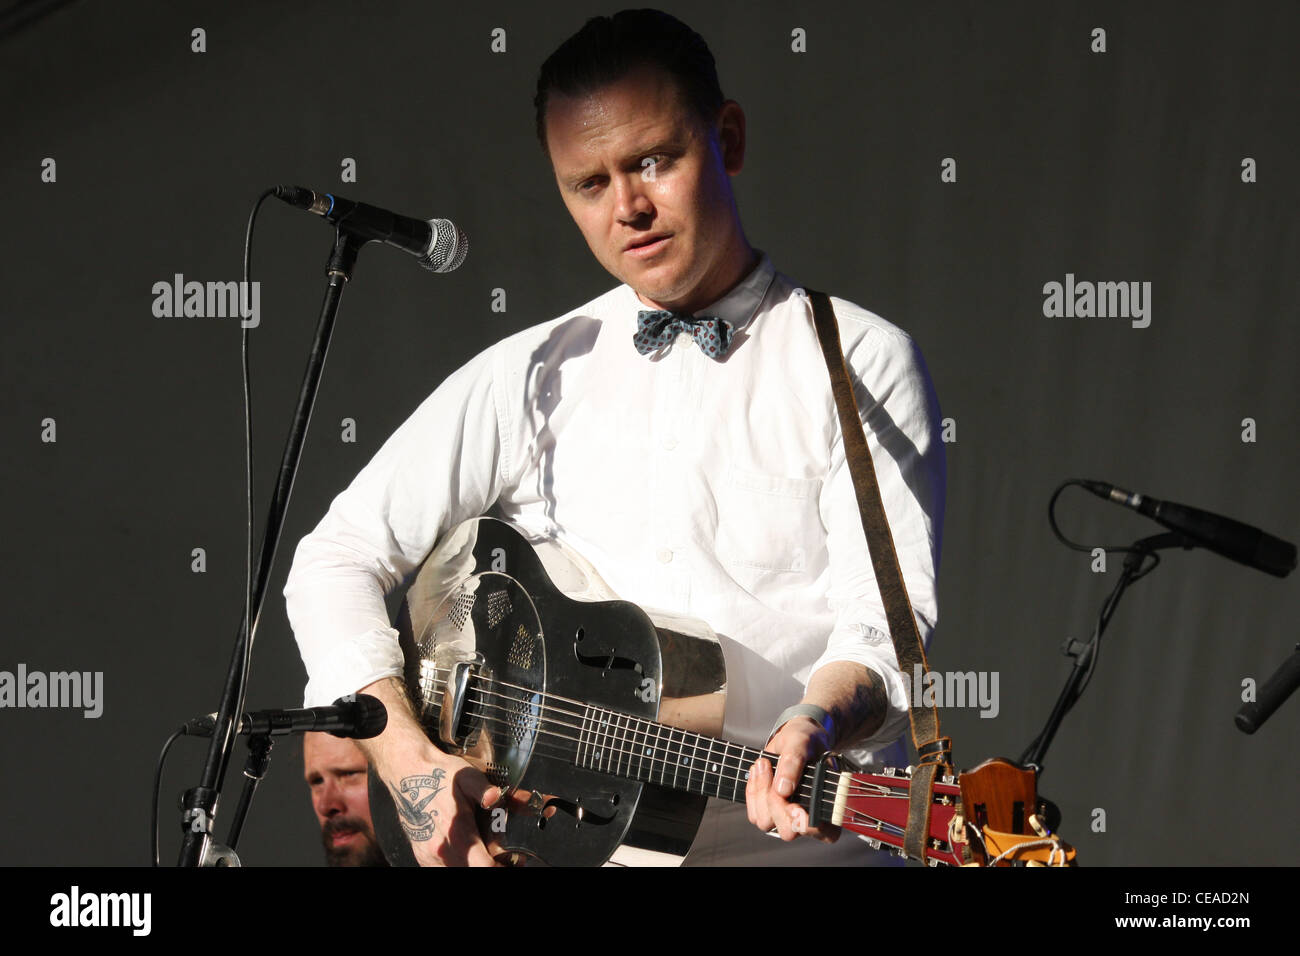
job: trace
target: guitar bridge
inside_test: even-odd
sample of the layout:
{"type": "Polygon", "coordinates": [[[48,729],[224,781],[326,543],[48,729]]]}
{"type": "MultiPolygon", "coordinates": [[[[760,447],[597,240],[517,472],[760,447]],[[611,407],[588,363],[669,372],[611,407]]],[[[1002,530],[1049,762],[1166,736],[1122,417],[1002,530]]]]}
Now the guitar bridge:
{"type": "Polygon", "coordinates": [[[438,731],[441,742],[451,752],[460,752],[465,749],[467,733],[464,720],[470,679],[474,676],[474,662],[466,660],[459,660],[452,663],[443,694],[443,698],[439,713],[438,731]]]}

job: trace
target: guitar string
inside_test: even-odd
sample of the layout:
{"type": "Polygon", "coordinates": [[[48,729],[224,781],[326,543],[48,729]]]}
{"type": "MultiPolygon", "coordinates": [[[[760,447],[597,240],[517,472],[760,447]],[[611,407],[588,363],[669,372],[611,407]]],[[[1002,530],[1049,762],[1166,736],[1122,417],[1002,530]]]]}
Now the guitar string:
{"type": "MultiPolygon", "coordinates": [[[[546,709],[580,720],[587,720],[586,708],[593,706],[578,700],[537,690],[494,678],[485,678],[480,675],[476,679],[478,685],[488,684],[522,691],[526,694],[548,700],[558,700],[584,709],[580,712],[570,711],[552,706],[546,709]]],[[[724,751],[730,747],[737,747],[748,753],[753,753],[766,758],[775,765],[777,759],[777,755],[740,744],[733,744],[719,738],[713,738],[690,731],[601,707],[597,709],[616,717],[623,717],[682,734],[694,736],[698,742],[709,741],[723,745],[724,751]]],[[[511,697],[507,694],[489,691],[497,696],[517,702],[523,702],[523,698],[511,697]]],[[[435,666],[432,670],[435,674],[441,672],[450,673],[452,668],[440,668],[435,666]]],[[[577,725],[567,724],[569,728],[583,732],[583,728],[577,725]]],[[[839,771],[828,771],[828,779],[833,775],[838,780],[839,771]]],[[[442,683],[445,688],[445,681],[441,682],[434,680],[435,685],[442,683]]],[[[738,769],[745,769],[743,762],[738,769]]],[[[900,782],[907,778],[899,778],[900,782]]]]}
{"type": "MultiPolygon", "coordinates": [[[[629,720],[645,723],[649,727],[661,727],[669,731],[675,730],[682,735],[681,744],[687,744],[687,736],[695,737],[695,742],[689,744],[695,753],[705,750],[706,762],[724,765],[728,771],[744,773],[753,760],[749,759],[751,754],[758,754],[765,757],[775,764],[776,755],[713,738],[650,721],[635,716],[606,711],[610,716],[623,717],[629,720]],[[713,748],[712,744],[722,744],[722,757],[716,762],[707,756],[713,748]],[[731,747],[741,748],[741,754],[735,757],[728,752],[731,747]],[[706,742],[711,746],[707,749],[699,745],[706,742]],[[739,764],[732,764],[733,759],[739,760],[739,764]]],[[[547,711],[559,713],[585,721],[589,718],[587,714],[579,714],[556,707],[543,707],[541,717],[514,715],[517,722],[536,722],[541,719],[549,719],[551,723],[576,731],[580,734],[592,732],[587,728],[545,716],[547,711]]],[[[862,784],[852,777],[849,789],[851,795],[859,796],[868,795],[884,797],[897,796],[886,792],[881,784],[862,784]]],[[[529,695],[543,698],[554,696],[562,700],[570,700],[532,690],[508,682],[492,680],[480,677],[476,685],[496,684],[522,690],[529,695]]],[[[625,742],[628,731],[648,742],[650,738],[644,731],[630,726],[618,727],[615,721],[615,727],[605,735],[623,734],[625,742]]],[[[472,691],[487,693],[515,703],[525,703],[524,699],[495,691],[485,690],[480,686],[475,686],[472,691]]],[[[644,761],[644,754],[621,748],[615,748],[613,752],[618,755],[644,761]]],[[[811,796],[812,784],[801,781],[800,796],[811,796]]],[[[839,771],[829,771],[827,775],[827,783],[838,783],[839,771]]],[[[584,742],[582,737],[573,737],[560,734],[565,739],[575,742],[580,745],[584,742]]],[[[434,689],[438,691],[440,683],[445,686],[445,682],[434,680],[434,689]]],[[[744,778],[733,777],[726,778],[734,782],[744,778]]],[[[491,705],[499,709],[506,710],[500,705],[491,705]]],[[[655,736],[656,740],[660,739],[657,730],[655,736]]],[[[705,775],[711,771],[700,771],[705,775]]],[[[898,799],[907,799],[900,795],[898,799]]],[[[435,667],[435,673],[440,669],[435,667]]],[[[829,798],[833,803],[833,796],[829,798]]]]}
{"type": "MultiPolygon", "coordinates": [[[[580,733],[589,733],[587,738],[577,738],[551,730],[538,727],[538,734],[557,738],[578,744],[580,749],[584,743],[594,751],[608,756],[597,757],[595,761],[609,765],[610,757],[619,758],[614,766],[616,774],[623,775],[623,757],[627,757],[627,775],[638,780],[644,768],[645,753],[619,746],[610,746],[608,740],[599,739],[603,737],[613,740],[616,735],[622,736],[627,744],[626,735],[629,730],[635,735],[643,733],[628,725],[620,728],[616,726],[593,737],[589,731],[580,729],[580,733]],[[638,764],[636,773],[631,772],[634,759],[638,764]]],[[[707,777],[711,774],[718,778],[717,796],[721,796],[722,781],[730,781],[733,785],[733,800],[743,778],[738,776],[707,769],[708,765],[723,767],[728,771],[743,771],[744,763],[737,766],[726,760],[711,761],[706,755],[705,769],[699,769],[699,764],[687,768],[687,789],[691,789],[695,773],[701,776],[699,784],[702,793],[708,784],[707,777]]],[[[904,800],[904,796],[891,793],[879,783],[849,787],[859,795],[904,800]]],[[[506,718],[493,717],[484,712],[469,715],[504,724],[509,731],[519,727],[526,721],[520,719],[521,715],[508,712],[506,718]]],[[[653,782],[656,761],[660,764],[660,782],[666,784],[668,764],[664,759],[651,756],[648,781],[653,782]]],[[[565,749],[560,750],[562,757],[567,760],[581,760],[582,755],[565,749]]],[[[833,809],[837,794],[828,792],[822,799],[823,804],[833,809]]],[[[811,784],[804,784],[800,789],[799,797],[811,799],[811,784]]],[[[490,710],[505,710],[500,706],[481,700],[474,702],[490,710]]],[[[548,719],[544,717],[537,718],[530,715],[527,722],[536,726],[548,719]]],[[[671,764],[675,776],[681,772],[680,764],[671,764]]],[[[550,722],[572,727],[562,722],[551,720],[550,722]]],[[[495,696],[507,696],[488,691],[495,696]]]]}
{"type": "MultiPolygon", "coordinates": [[[[903,829],[894,824],[852,807],[845,807],[843,819],[849,823],[854,824],[869,832],[856,831],[862,836],[871,838],[873,834],[878,837],[892,835],[901,839],[903,835],[903,829]]],[[[480,713],[469,716],[478,717],[486,723],[494,723],[504,726],[505,731],[501,733],[490,733],[494,740],[506,743],[513,741],[513,736],[510,732],[515,726],[509,720],[480,713]]],[[[542,740],[551,752],[546,755],[569,761],[575,757],[573,752],[542,740]]],[[[539,730],[539,735],[546,735],[572,741],[577,739],[551,731],[539,730]]],[[[878,793],[883,788],[878,785],[870,785],[872,792],[880,795],[903,798],[899,795],[878,793]]],[[[823,803],[828,803],[833,807],[834,797],[823,798],[823,803]]],[[[500,706],[488,704],[489,708],[500,710],[500,706]]],[[[898,847],[885,840],[881,841],[893,848],[898,847]]],[[[653,766],[652,772],[647,782],[653,783],[653,766]]],[[[620,759],[617,774],[622,776],[620,759]]],[[[665,773],[660,780],[667,779],[665,773]]],[[[630,772],[630,759],[628,776],[632,776],[630,772]]],[[[739,778],[732,777],[727,779],[735,780],[739,778]]],[[[703,771],[702,776],[708,773],[703,771]]],[[[701,786],[705,785],[702,779],[701,786]]]]}
{"type": "MultiPolygon", "coordinates": [[[[643,731],[627,725],[620,727],[607,721],[599,725],[594,723],[590,728],[585,725],[588,720],[597,715],[582,715],[583,725],[576,725],[545,715],[548,710],[560,710],[556,708],[540,708],[541,712],[537,717],[510,712],[505,706],[479,701],[484,706],[504,711],[519,724],[527,723],[537,725],[544,720],[556,725],[577,731],[580,736],[575,737],[552,730],[539,732],[551,734],[576,743],[580,751],[584,744],[603,753],[619,757],[618,766],[622,766],[622,757],[627,756],[629,768],[633,759],[638,760],[643,765],[646,758],[645,752],[627,748],[627,735],[629,731],[635,736],[640,736],[645,743],[650,743],[650,736],[643,731]],[[613,739],[615,734],[621,735],[624,741],[621,745],[613,739]],[[596,726],[608,727],[608,730],[595,730],[596,726]],[[582,734],[588,735],[585,739],[582,734]]],[[[694,736],[697,742],[690,745],[697,756],[700,750],[699,742],[709,740],[724,744],[723,756],[716,761],[708,758],[706,750],[706,764],[713,764],[746,776],[724,775],[712,770],[721,779],[725,779],[737,784],[747,778],[746,766],[753,762],[747,759],[746,748],[741,745],[729,745],[724,742],[678,729],[678,733],[682,735],[681,743],[686,744],[686,735],[694,736]],[[737,758],[740,762],[733,764],[731,756],[725,752],[729,746],[740,747],[742,752],[737,758]]],[[[509,695],[476,687],[470,693],[485,693],[500,697],[515,703],[520,703],[524,701],[509,695]]],[[[647,728],[656,728],[654,739],[655,744],[662,742],[657,728],[661,727],[671,732],[674,728],[646,721],[647,728]]],[[[691,774],[697,772],[706,777],[711,771],[698,769],[697,765],[686,767],[688,786],[691,779],[691,774]]],[[[660,757],[658,761],[661,765],[661,782],[666,780],[667,762],[660,757]]],[[[807,796],[811,797],[812,786],[802,782],[800,797],[805,795],[802,790],[807,788],[807,796]]],[[[675,778],[683,769],[680,764],[672,764],[675,778]]],[[[656,757],[650,756],[652,775],[656,757]]],[[[637,721],[643,720],[630,715],[619,715],[637,721]]],[[[569,716],[578,716],[565,711],[558,711],[569,716]]],[[[776,755],[767,755],[771,760],[776,755]]],[[[580,752],[576,757],[581,758],[580,752]]]]}
{"type": "MultiPolygon", "coordinates": [[[[897,826],[865,812],[852,807],[845,807],[843,820],[850,824],[855,824],[876,834],[895,834],[901,838],[903,831],[897,826]]],[[[822,798],[822,803],[833,811],[835,798],[829,795],[822,798]]],[[[702,793],[707,783],[707,777],[710,771],[700,771],[701,776],[700,785],[702,793]]],[[[501,723],[501,719],[482,714],[470,714],[480,717],[486,721],[501,723]]],[[[629,760],[627,776],[640,780],[640,767],[635,775],[631,771],[631,760],[629,760]]],[[[622,760],[618,760],[615,773],[620,776],[624,776],[622,760]]],[[[561,754],[565,760],[574,758],[573,753],[566,751],[561,754]]],[[[651,772],[647,779],[649,783],[654,783],[652,766],[651,772]]],[[[666,773],[661,773],[661,782],[666,782],[666,773]]],[[[554,735],[554,732],[544,730],[539,733],[554,735]]],[[[735,781],[739,778],[728,778],[718,775],[722,779],[730,779],[735,781]]],[[[722,796],[720,787],[717,795],[722,796]]],[[[586,769],[599,769],[599,767],[592,767],[586,769]]],[[[566,740],[574,740],[566,736],[566,740]]],[[[867,837],[871,834],[862,834],[867,837]]]]}
{"type": "MultiPolygon", "coordinates": [[[[685,731],[677,730],[682,736],[681,744],[685,744],[687,735],[696,737],[696,742],[691,744],[692,750],[698,755],[702,749],[706,755],[706,763],[724,766],[728,771],[744,773],[746,767],[752,763],[746,751],[756,752],[749,748],[685,731]],[[723,756],[715,761],[710,757],[713,743],[721,743],[723,747],[723,756]],[[739,756],[739,764],[732,764],[733,757],[726,751],[733,746],[740,747],[742,752],[739,756]],[[698,745],[703,742],[711,742],[709,750],[698,745]]],[[[594,733],[589,728],[546,717],[545,710],[552,710],[572,716],[578,716],[556,708],[542,708],[543,712],[540,717],[527,716],[507,711],[517,724],[528,723],[535,724],[542,720],[548,720],[552,723],[577,731],[580,735],[594,733]]],[[[889,797],[896,796],[881,784],[865,784],[850,777],[849,795],[889,797]]],[[[650,736],[643,731],[630,725],[618,726],[616,720],[609,731],[593,731],[599,735],[612,738],[615,733],[623,737],[623,742],[627,743],[627,735],[629,731],[635,736],[640,736],[644,742],[650,742],[650,736]]],[[[610,753],[621,757],[625,755],[629,757],[629,767],[633,758],[644,763],[645,753],[616,746],[610,753]]],[[[643,722],[650,728],[661,727],[669,731],[677,729],[633,716],[608,712],[612,716],[620,716],[632,721],[643,722]]],[[[472,693],[485,693],[504,698],[517,704],[524,701],[510,695],[474,687],[472,693]]],[[[584,743],[584,737],[574,737],[551,731],[548,732],[580,745],[584,743]]],[[[801,789],[800,796],[811,796],[812,783],[804,783],[801,779],[801,789]]],[[[832,782],[838,782],[839,772],[831,771],[835,778],[832,782]]],[[[502,710],[507,709],[500,705],[484,704],[502,710]]],[[[732,776],[727,778],[735,783],[740,778],[732,776]]],[[[718,771],[700,771],[703,776],[718,771]]],[[[775,755],[762,753],[770,759],[775,760],[775,755]]],[[[657,729],[655,735],[656,742],[661,739],[657,729]]],[[[581,719],[585,722],[589,715],[583,715],[581,719]]],[[[694,772],[694,768],[688,768],[688,774],[694,772]]],[[[594,747],[596,742],[593,738],[590,744],[594,747]]],[[[660,763],[664,763],[663,758],[658,758],[660,763]]],[[[657,758],[651,757],[652,764],[657,758]]],[[[833,802],[834,796],[827,797],[833,802]]],[[[535,696],[540,696],[535,692],[530,692],[535,696]]],[[[608,746],[601,750],[611,750],[608,746]]],[[[899,795],[898,799],[907,799],[899,795]]],[[[675,767],[680,773],[680,766],[675,767]]]]}
{"type": "MultiPolygon", "coordinates": [[[[880,837],[892,835],[901,840],[904,833],[902,827],[847,805],[844,809],[844,825],[855,825],[863,829],[856,832],[864,838],[870,838],[874,835],[880,837]]],[[[513,738],[508,729],[511,725],[502,718],[472,713],[470,717],[480,717],[486,723],[504,724],[507,728],[507,732],[499,732],[490,735],[495,740],[510,743],[513,738]]],[[[571,761],[573,757],[571,750],[556,748],[554,744],[549,744],[549,753],[543,752],[543,756],[555,757],[559,760],[571,761]]],[[[614,772],[618,777],[641,778],[629,772],[625,774],[620,769],[614,772]]],[[[882,840],[892,848],[897,848],[896,844],[882,840]]],[[[654,783],[653,773],[645,783],[654,783]]],[[[826,803],[833,804],[833,799],[822,801],[826,803]]],[[[585,769],[598,769],[598,767],[585,767],[585,769]]],[[[551,734],[548,730],[540,734],[551,734]]],[[[564,737],[566,741],[574,737],[564,737]]]]}
{"type": "MultiPolygon", "coordinates": [[[[904,829],[894,824],[852,807],[845,807],[843,820],[872,832],[859,834],[867,838],[874,834],[883,836],[892,835],[902,838],[904,829]]],[[[507,726],[507,732],[489,734],[497,742],[508,743],[514,738],[508,731],[510,725],[501,718],[478,714],[469,714],[489,722],[507,726]]],[[[549,743],[548,748],[549,752],[541,751],[544,755],[568,761],[574,757],[572,752],[549,743]]],[[[640,780],[639,776],[624,773],[620,770],[615,774],[640,780]]],[[[833,797],[822,801],[833,806],[833,797]]],[[[654,784],[653,775],[644,782],[654,784]]],[[[541,731],[540,733],[555,736],[553,732],[541,731]]],[[[563,737],[568,741],[575,738],[563,737]]]]}
{"type": "MultiPolygon", "coordinates": [[[[621,776],[625,757],[628,775],[639,777],[648,761],[650,765],[648,781],[652,783],[657,764],[661,783],[666,782],[669,768],[678,776],[684,769],[689,783],[697,773],[703,778],[710,776],[737,784],[746,779],[738,774],[746,768],[744,763],[733,763],[720,757],[686,765],[655,755],[664,753],[664,747],[648,747],[650,743],[661,744],[662,740],[658,736],[652,737],[630,725],[621,727],[605,724],[608,729],[578,729],[587,736],[576,737],[540,726],[547,723],[573,728],[570,724],[544,717],[529,718],[529,723],[536,728],[538,733],[560,738],[578,744],[577,752],[568,755],[575,760],[583,760],[581,751],[585,746],[591,753],[591,758],[595,763],[608,765],[617,757],[613,765],[621,776]],[[636,773],[631,772],[634,762],[637,766],[636,773]],[[628,737],[641,737],[640,742],[628,737]],[[652,754],[647,755],[647,749],[653,750],[652,754]]],[[[487,709],[501,710],[501,706],[478,700],[479,705],[487,709]]],[[[491,720],[486,713],[474,715],[491,720]]],[[[706,786],[702,778],[700,786],[706,786]]]]}
{"type": "MultiPolygon", "coordinates": [[[[706,751],[706,762],[713,763],[708,757],[714,744],[722,744],[723,756],[714,766],[720,765],[743,776],[724,775],[713,771],[719,778],[718,796],[721,796],[721,781],[725,779],[733,783],[733,801],[741,780],[747,780],[748,776],[745,767],[751,754],[755,755],[754,759],[765,757],[775,764],[777,757],[767,752],[694,733],[603,708],[596,709],[616,719],[612,728],[597,734],[612,740],[615,734],[623,735],[625,742],[628,729],[635,735],[641,734],[645,740],[650,740],[644,731],[625,725],[621,728],[616,725],[618,717],[647,724],[647,728],[655,727],[655,741],[660,741],[660,728],[669,732],[671,742],[671,732],[676,729],[681,736],[680,743],[685,746],[687,735],[695,738],[691,746],[694,753],[698,755],[700,743],[708,741],[711,750],[706,751]],[[738,765],[731,764],[732,756],[729,751],[732,746],[740,747],[741,753],[737,759],[743,761],[738,765]]],[[[538,727],[538,734],[545,734],[579,744],[579,751],[584,741],[581,737],[575,738],[565,734],[540,729],[540,723],[547,718],[544,712],[548,710],[581,719],[585,722],[588,718],[585,709],[590,706],[574,699],[538,691],[509,682],[484,678],[480,675],[477,680],[478,684],[488,683],[523,691],[529,698],[552,699],[569,703],[585,708],[582,715],[553,706],[542,708],[543,713],[537,717],[528,716],[527,722],[538,727]]],[[[856,809],[845,807],[844,813],[852,822],[877,834],[897,831],[897,835],[902,836],[902,829],[856,809]]],[[[850,776],[849,796],[867,795],[884,799],[906,800],[908,795],[889,792],[879,784],[862,785],[854,776],[850,776]]],[[[619,758],[616,765],[618,774],[622,775],[622,757],[628,757],[628,775],[632,776],[631,771],[632,759],[638,760],[638,775],[644,764],[644,754],[616,746],[612,753],[619,758]]],[[[812,785],[801,780],[797,798],[811,801],[812,785]]],[[[584,728],[549,717],[550,722],[576,730],[581,734],[589,732],[584,728]]],[[[832,809],[838,796],[837,792],[830,792],[822,798],[822,803],[832,809]]],[[[494,691],[485,692],[517,703],[523,703],[525,699],[494,691]]],[[[706,769],[698,771],[701,775],[701,793],[707,784],[707,777],[710,772],[706,769]]],[[[561,749],[562,760],[579,759],[581,754],[569,754],[567,750],[561,749]]],[[[667,764],[661,757],[661,783],[666,783],[667,764]]],[[[695,769],[688,767],[686,785],[689,791],[695,769]]],[[[651,757],[651,770],[647,781],[652,782],[655,758],[651,757]]],[[[435,674],[441,672],[450,673],[451,668],[439,668],[435,666],[433,670],[435,674]]],[[[502,705],[483,704],[498,710],[506,710],[502,705]]],[[[841,772],[829,771],[827,777],[839,777],[841,772]]],[[[680,770],[680,765],[674,765],[674,782],[680,770]]],[[[435,689],[446,682],[434,679],[435,689]]],[[[598,740],[588,740],[588,746],[594,747],[598,740]]],[[[609,747],[600,748],[602,752],[609,752],[609,747]]],[[[520,715],[514,713],[516,724],[520,715]]],[[[485,719],[487,715],[478,715],[485,719]]],[[[608,720],[603,726],[609,726],[608,720]]]]}
{"type": "MultiPolygon", "coordinates": [[[[727,766],[727,770],[733,770],[739,773],[747,773],[746,767],[761,757],[766,758],[775,767],[778,759],[777,755],[738,744],[732,744],[726,741],[663,725],[652,721],[645,721],[650,726],[660,726],[669,731],[676,730],[682,735],[682,743],[685,744],[687,735],[694,737],[693,749],[698,753],[700,743],[708,741],[712,744],[721,744],[723,748],[723,758],[720,762],[727,766]],[[741,749],[740,762],[737,766],[730,763],[732,758],[728,751],[733,746],[741,749]]],[[[537,696],[543,699],[556,699],[585,708],[589,706],[573,699],[541,692],[508,682],[485,678],[480,676],[477,684],[494,684],[520,690],[531,696],[537,696]]],[[[586,722],[587,713],[577,713],[556,707],[543,708],[586,722]]],[[[551,718],[553,722],[581,733],[587,732],[583,726],[568,724],[551,718]]],[[[839,771],[828,771],[827,776],[828,782],[838,782],[839,771]]],[[[800,796],[804,795],[803,791],[805,787],[810,797],[812,787],[811,783],[805,783],[800,780],[800,796]]],[[[487,691],[520,704],[524,701],[519,698],[513,698],[508,695],[497,692],[487,691]]],[[[435,666],[433,670],[435,674],[444,671],[450,674],[451,668],[439,668],[435,666]]],[[[617,714],[638,721],[645,720],[631,715],[617,714]]],[[[568,738],[582,745],[581,738],[568,738]]],[[[435,679],[435,691],[440,682],[435,679]]],[[[618,712],[605,711],[613,716],[618,712]]],[[[850,786],[856,787],[856,780],[850,786]]],[[[733,781],[738,779],[732,776],[733,781]]]]}
{"type": "MultiPolygon", "coordinates": [[[[516,697],[501,692],[483,689],[481,685],[488,684],[507,687],[523,691],[531,697],[561,700],[584,708],[583,712],[576,712],[553,706],[546,706],[542,708],[544,719],[548,713],[556,713],[585,722],[590,717],[586,710],[589,706],[578,701],[537,691],[507,682],[479,677],[474,692],[482,691],[515,703],[525,703],[524,698],[516,697]]],[[[754,749],[738,744],[733,744],[680,729],[671,727],[631,715],[617,714],[619,716],[644,723],[649,727],[661,727],[668,731],[677,730],[685,744],[687,735],[694,737],[696,741],[692,746],[698,751],[700,742],[710,740],[723,745],[724,758],[721,762],[728,765],[728,769],[740,771],[746,767],[744,762],[734,766],[730,765],[731,756],[725,752],[730,747],[739,747],[742,751],[741,758],[754,749]]],[[[580,734],[589,732],[585,726],[565,722],[549,716],[551,722],[575,731],[580,734]]],[[[445,686],[445,682],[434,680],[434,690],[440,689],[439,684],[445,686]]],[[[581,738],[567,737],[579,744],[584,743],[581,738]]],[[[760,753],[775,762],[776,756],[764,753],[760,753]]],[[[615,716],[616,712],[606,711],[610,716],[615,716]]],[[[639,759],[644,755],[632,753],[639,759]]],[[[634,729],[634,733],[645,733],[634,729]]],[[[443,669],[435,668],[435,673],[443,669]]],[[[536,719],[529,716],[528,720],[536,719]]]]}
{"type": "MultiPolygon", "coordinates": [[[[623,768],[626,763],[628,776],[639,779],[648,761],[650,765],[647,782],[654,782],[657,769],[660,784],[667,784],[669,769],[677,777],[685,770],[688,790],[696,775],[701,777],[700,786],[705,788],[709,776],[717,777],[720,788],[724,781],[733,783],[733,794],[745,780],[740,774],[744,769],[744,765],[721,760],[709,761],[705,764],[720,767],[720,771],[701,769],[699,764],[683,767],[660,756],[648,756],[643,752],[610,741],[616,733],[622,735],[621,729],[597,730],[579,730],[587,737],[577,737],[547,728],[543,724],[558,724],[566,728],[572,725],[546,717],[532,717],[525,719],[512,715],[501,706],[480,700],[473,703],[486,709],[505,712],[507,717],[494,717],[485,712],[470,712],[470,716],[503,724],[508,728],[521,727],[526,723],[535,729],[538,735],[567,741],[579,745],[575,750],[565,748],[564,756],[582,766],[583,755],[580,751],[585,747],[591,751],[593,763],[614,766],[618,775],[623,775],[623,768]],[[634,762],[637,766],[636,773],[631,772],[634,762]]],[[[599,765],[585,769],[600,769],[599,765]]],[[[628,731],[640,734],[629,727],[628,731]]]]}

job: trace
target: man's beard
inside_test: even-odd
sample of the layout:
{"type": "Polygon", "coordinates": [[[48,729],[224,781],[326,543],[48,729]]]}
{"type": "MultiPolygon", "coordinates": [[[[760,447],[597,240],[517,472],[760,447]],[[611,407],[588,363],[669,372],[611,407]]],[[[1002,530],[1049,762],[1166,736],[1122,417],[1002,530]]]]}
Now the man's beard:
{"type": "Polygon", "coordinates": [[[389,865],[376,843],[371,829],[364,820],[358,817],[332,817],[322,827],[322,840],[325,851],[327,865],[333,867],[339,866],[380,867],[389,865]],[[333,836],[347,833],[357,833],[360,839],[346,845],[334,846],[333,836]]]}

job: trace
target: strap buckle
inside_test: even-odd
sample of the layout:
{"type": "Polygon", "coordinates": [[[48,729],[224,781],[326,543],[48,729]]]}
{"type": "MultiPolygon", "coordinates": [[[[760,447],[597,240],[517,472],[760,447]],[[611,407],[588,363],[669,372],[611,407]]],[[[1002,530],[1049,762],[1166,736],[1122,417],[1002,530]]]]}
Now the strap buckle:
{"type": "Polygon", "coordinates": [[[951,768],[952,742],[950,737],[942,736],[928,742],[917,749],[918,755],[918,765],[935,764],[944,768],[951,768]]]}

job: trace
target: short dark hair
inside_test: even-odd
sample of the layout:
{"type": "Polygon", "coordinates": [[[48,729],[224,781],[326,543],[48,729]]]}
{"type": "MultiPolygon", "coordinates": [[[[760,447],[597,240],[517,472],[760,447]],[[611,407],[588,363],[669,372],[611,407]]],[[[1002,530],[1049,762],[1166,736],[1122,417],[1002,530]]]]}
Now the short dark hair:
{"type": "Polygon", "coordinates": [[[703,38],[686,24],[667,13],[653,9],[622,10],[611,17],[591,17],[578,32],[562,43],[547,59],[540,69],[534,101],[537,137],[544,151],[549,152],[546,137],[546,113],[551,92],[569,96],[585,96],[623,78],[635,68],[649,64],[665,71],[675,80],[684,102],[706,126],[714,122],[724,101],[712,54],[703,38]]]}

